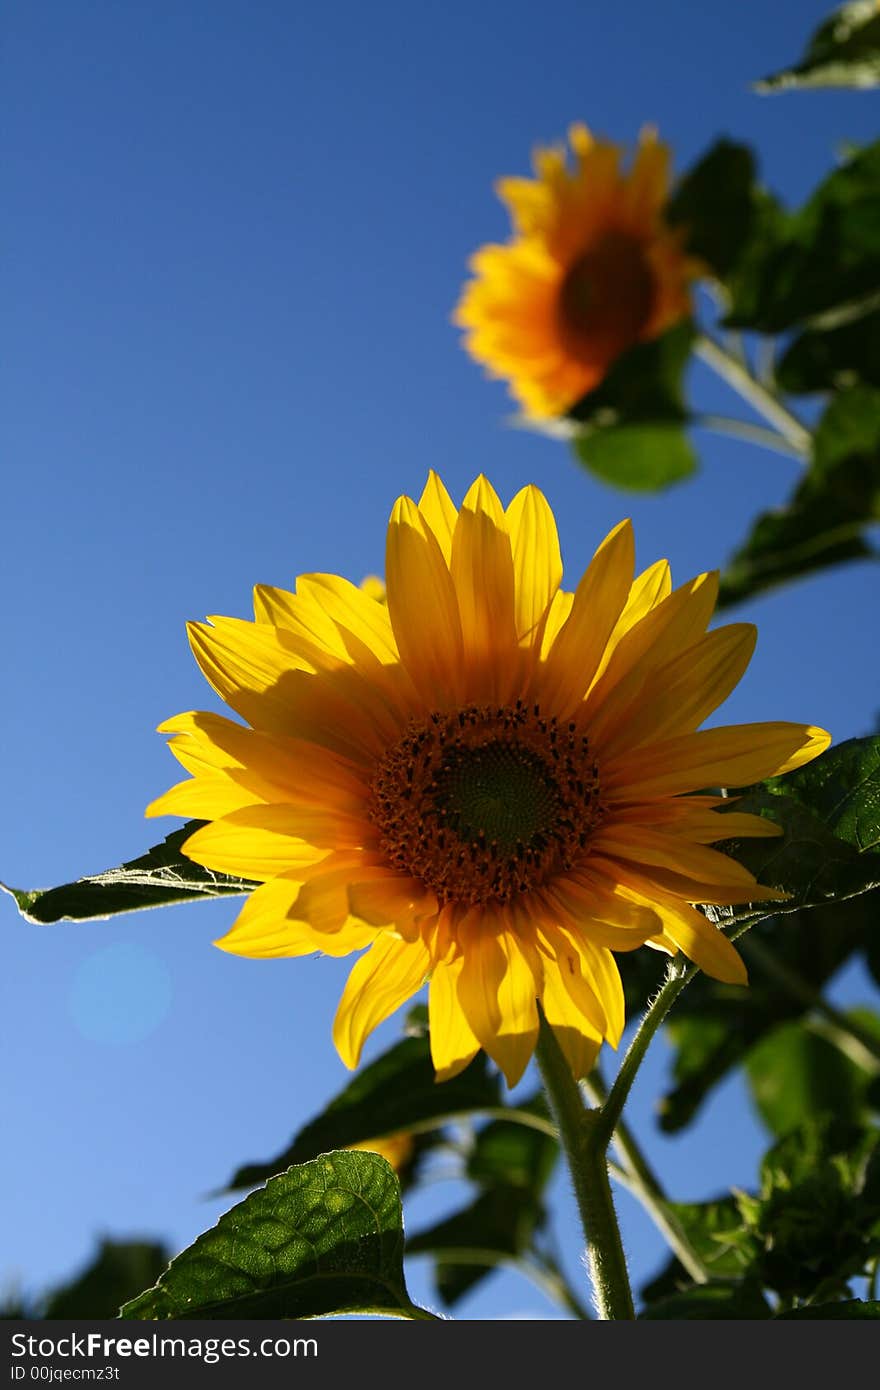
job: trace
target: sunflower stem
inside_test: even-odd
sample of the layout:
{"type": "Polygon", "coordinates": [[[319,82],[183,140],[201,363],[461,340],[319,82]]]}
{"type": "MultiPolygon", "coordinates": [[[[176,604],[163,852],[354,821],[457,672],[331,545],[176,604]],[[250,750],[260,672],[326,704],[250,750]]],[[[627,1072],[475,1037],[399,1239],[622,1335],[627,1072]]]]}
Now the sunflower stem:
{"type": "Polygon", "coordinates": [[[789,456],[802,458],[802,451],[785,436],[775,429],[730,417],[703,413],[694,417],[692,423],[696,426],[715,433],[726,434],[789,456]]]}
{"type": "Polygon", "coordinates": [[[598,1317],[603,1320],[633,1320],[635,1315],[625,1256],[613,1202],[606,1159],[607,1142],[600,1137],[598,1112],[586,1108],[582,1095],[550,1026],[542,1016],[536,1054],[549,1104],[558,1124],[561,1145],[566,1156],[584,1232],[588,1265],[593,1283],[594,1298],[598,1317]]]}
{"type": "MultiPolygon", "coordinates": [[[[618,1120],[613,1139],[614,1145],[624,1164],[620,1178],[645,1209],[673,1252],[695,1283],[702,1284],[710,1280],[711,1274],[690,1243],[684,1228],[678,1219],[658,1178],[625,1121],[622,1117],[618,1120]]],[[[594,1104],[601,1109],[607,1101],[607,1088],[596,1069],[581,1083],[594,1104]]]]}
{"type": "Polygon", "coordinates": [[[699,334],[695,347],[696,353],[750,405],[787,439],[795,452],[805,461],[809,453],[812,439],[810,432],[769,387],[761,381],[740,361],[708,334],[699,334]]]}
{"type": "Polygon", "coordinates": [[[636,1075],[650,1043],[680,993],[697,972],[697,966],[686,967],[680,954],[668,963],[666,980],[649,1005],[626,1053],[604,1104],[598,1114],[598,1130],[605,1145],[610,1143],[619,1124],[622,1112],[636,1075]]]}

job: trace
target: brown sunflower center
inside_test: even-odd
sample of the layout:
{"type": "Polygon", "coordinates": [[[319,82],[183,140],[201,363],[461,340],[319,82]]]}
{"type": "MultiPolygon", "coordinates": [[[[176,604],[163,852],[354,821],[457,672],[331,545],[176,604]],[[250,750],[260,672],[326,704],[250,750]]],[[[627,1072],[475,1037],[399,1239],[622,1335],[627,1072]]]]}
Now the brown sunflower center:
{"type": "Polygon", "coordinates": [[[432,713],[425,721],[412,723],[406,735],[384,754],[373,779],[369,816],[379,833],[382,852],[393,867],[422,881],[444,903],[473,904],[508,900],[573,867],[584,855],[591,831],[600,819],[598,774],[585,736],[573,722],[563,726],[543,716],[538,705],[517,704],[500,707],[469,706],[454,713],[432,713]]]}
{"type": "Polygon", "coordinates": [[[655,278],[645,256],[645,247],[639,240],[614,231],[605,236],[574,262],[565,275],[559,294],[558,308],[560,331],[569,348],[575,355],[604,364],[637,340],[645,328],[653,311],[655,296],[655,278]]]}

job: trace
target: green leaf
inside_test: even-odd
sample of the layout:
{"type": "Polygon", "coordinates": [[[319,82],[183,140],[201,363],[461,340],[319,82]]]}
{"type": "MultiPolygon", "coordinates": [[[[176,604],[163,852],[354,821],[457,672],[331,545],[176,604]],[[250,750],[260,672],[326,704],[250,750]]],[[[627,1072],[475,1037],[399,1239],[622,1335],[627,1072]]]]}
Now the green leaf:
{"type": "Polygon", "coordinates": [[[616,359],[599,385],[580,399],[568,413],[571,420],[600,429],[626,423],[683,423],[687,418],[682,392],[682,374],[689,358],[694,338],[694,329],[691,321],[683,321],[652,340],[635,345],[616,359]]]}
{"type": "Polygon", "coordinates": [[[756,1107],[770,1130],[777,1136],[784,1136],[806,1119],[834,1114],[840,1121],[856,1125],[862,1114],[866,1074],[828,1040],[795,1022],[789,1022],[767,1034],[750,1052],[746,1061],[746,1073],[756,1107]]]}
{"type": "Polygon", "coordinates": [[[294,1164],[314,1158],[321,1153],[397,1133],[429,1130],[454,1117],[490,1109],[501,1105],[499,1076],[489,1073],[483,1052],[458,1076],[437,1084],[427,1037],[406,1038],[376,1060],[363,1068],[319,1116],[310,1121],[292,1140],[288,1147],[273,1160],[245,1165],[234,1174],[229,1189],[250,1187],[294,1164]]]}
{"type": "Polygon", "coordinates": [[[657,491],[693,475],[697,468],[696,456],[683,430],[673,425],[625,425],[588,431],[575,436],[574,455],[597,477],[608,484],[635,491],[657,491]]]}
{"type": "Polygon", "coordinates": [[[695,1285],[686,1292],[671,1295],[652,1304],[639,1314],[641,1320],[700,1320],[731,1319],[748,1320],[771,1318],[770,1309],[758,1286],[752,1283],[731,1284],[727,1283],[695,1285]]]}
{"type": "Polygon", "coordinates": [[[833,834],[860,854],[880,853],[880,734],[862,738],[852,738],[831,747],[818,758],[793,772],[766,780],[761,786],[774,796],[793,799],[819,817],[833,834]]]}
{"type": "Polygon", "coordinates": [[[787,581],[855,558],[878,558],[865,530],[869,523],[880,519],[880,389],[857,385],[833,398],[815,433],[810,466],[786,507],[759,516],[745,544],[735,553],[722,576],[718,607],[724,607],[787,581]]]}
{"type": "Polygon", "coordinates": [[[849,0],[829,15],[815,31],[800,62],[795,66],[781,70],[752,84],[756,91],[764,93],[811,87],[836,87],[867,88],[880,84],[880,17],[875,0],[849,0]]]}
{"type": "Polygon", "coordinates": [[[741,264],[731,285],[732,305],[726,321],[729,326],[776,334],[821,315],[829,327],[837,316],[853,317],[863,300],[875,308],[880,279],[880,141],[859,151],[821,183],[804,207],[795,213],[767,219],[760,238],[753,238],[748,264],[741,264]]]}
{"type": "Polygon", "coordinates": [[[880,1319],[880,1302],[848,1299],[834,1303],[824,1303],[820,1305],[807,1305],[775,1315],[776,1320],[860,1320],[864,1319],[873,1320],[880,1319]]]}
{"type": "Polygon", "coordinates": [[[687,419],[682,390],[682,376],[691,351],[695,331],[691,323],[683,321],[652,341],[635,345],[616,360],[598,387],[583,397],[569,413],[573,448],[577,459],[604,481],[624,488],[653,491],[683,479],[696,471],[696,458],[682,428],[687,419]]]}
{"type": "Polygon", "coordinates": [[[720,138],[679,183],[667,207],[666,219],[672,226],[682,226],[686,230],[688,251],[708,265],[718,279],[724,282],[739,260],[744,248],[755,232],[760,214],[760,196],[755,187],[756,171],[753,153],[748,146],[720,138]]]}
{"type": "MultiPolygon", "coordinates": [[[[693,1250],[703,1262],[715,1281],[738,1280],[745,1276],[754,1253],[753,1243],[744,1228],[737,1204],[731,1196],[724,1196],[712,1201],[700,1203],[666,1202],[665,1206],[677,1219],[693,1250]]],[[[676,1258],[672,1258],[663,1271],[642,1289],[642,1300],[649,1304],[692,1287],[693,1281],[676,1258]]]]}
{"type": "Polygon", "coordinates": [[[403,1276],[403,1230],[398,1184],[390,1166],[374,1153],[330,1153],[275,1177],[220,1218],[219,1222],[174,1259],[155,1286],[123,1306],[121,1317],[144,1319],[304,1318],[343,1313],[368,1312],[420,1316],[409,1300],[403,1276]]]}
{"type": "Polygon", "coordinates": [[[880,387],[880,311],[875,311],[835,327],[807,329],[793,341],[778,364],[775,378],[783,391],[796,394],[845,389],[859,383],[880,387]]]}
{"type": "Polygon", "coordinates": [[[764,1285],[776,1290],[785,1298],[813,1298],[835,1294],[845,1298],[849,1281],[863,1272],[869,1260],[880,1252],[880,1195],[878,1179],[878,1148],[880,1137],[876,1131],[850,1130],[835,1118],[805,1123],[774,1145],[761,1164],[761,1196],[741,1203],[742,1213],[760,1247],[754,1270],[764,1285]]]}
{"type": "Polygon", "coordinates": [[[202,898],[250,893],[257,884],[206,869],[181,854],[180,846],[203,822],[191,821],[145,854],[116,868],[61,886],[44,890],[18,890],[0,882],[0,886],[14,898],[23,917],[30,922],[44,924],[67,920],[81,921],[107,918],[117,914],[202,898]]]}

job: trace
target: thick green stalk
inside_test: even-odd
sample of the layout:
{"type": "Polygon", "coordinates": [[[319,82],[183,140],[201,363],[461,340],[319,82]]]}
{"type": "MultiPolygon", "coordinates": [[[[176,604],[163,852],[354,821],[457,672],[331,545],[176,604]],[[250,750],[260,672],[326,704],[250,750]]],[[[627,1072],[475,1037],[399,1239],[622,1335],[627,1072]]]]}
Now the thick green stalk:
{"type": "Polygon", "coordinates": [[[551,1110],[557,1121],[561,1145],[568,1164],[586,1241],[588,1266],[592,1278],[597,1315],[604,1320],[633,1320],[635,1315],[625,1257],[611,1192],[606,1159],[607,1141],[601,1137],[598,1112],[586,1109],[580,1091],[552,1030],[542,1017],[536,1054],[551,1110]]]}

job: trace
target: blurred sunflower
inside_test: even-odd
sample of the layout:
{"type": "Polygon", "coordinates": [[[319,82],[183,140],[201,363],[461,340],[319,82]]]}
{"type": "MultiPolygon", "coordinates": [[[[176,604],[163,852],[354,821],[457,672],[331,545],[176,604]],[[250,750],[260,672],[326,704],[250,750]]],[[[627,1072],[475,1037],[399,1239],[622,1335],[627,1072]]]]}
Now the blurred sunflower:
{"type": "Polygon", "coordinates": [[[564,148],[539,149],[534,156],[536,179],[508,178],[499,181],[496,190],[510,212],[514,234],[508,244],[483,246],[469,261],[476,278],[466,285],[453,319],[466,330],[465,347],[495,377],[508,378],[510,392],[531,418],[562,416],[601,381],[616,358],[632,345],[652,338],[691,313],[689,285],[700,273],[700,265],[684,251],[682,230],[666,227],[663,218],[669,188],[669,152],[652,130],[644,130],[630,171],[621,171],[619,147],[593,138],[583,125],[574,125],[568,135],[576,166],[570,170],[564,148]]]}
{"type": "Polygon", "coordinates": [[[455,1076],[483,1047],[514,1085],[536,1045],[539,999],[576,1077],[588,1073],[603,1038],[616,1045],[625,1021],[621,981],[612,953],[647,944],[688,956],[720,981],[744,983],[745,971],[735,948],[691,903],[735,903],[783,896],[710,844],[719,840],[776,833],[769,821],[736,811],[718,815],[719,798],[690,794],[709,786],[742,785],[801,765],[828,746],[825,732],[799,723],[766,723],[696,731],[738,682],[751,656],[756,631],[736,623],[707,633],[718,586],[708,573],[672,591],[668,564],[660,560],[634,579],[633,530],[624,521],[603,541],[574,593],[564,592],[555,520],[543,495],[530,485],[504,510],[487,480],[478,478],[458,511],[433,473],[418,504],[400,497],[390,518],[386,560],[387,605],[337,575],[302,575],[294,593],[260,586],[255,591],[255,623],[221,616],[189,626],[193,653],[212,687],[250,727],[212,713],[185,713],[160,726],[190,776],[147,808],[209,821],[184,842],[184,853],[207,868],[259,881],[220,947],[245,956],[343,955],[367,948],[351,972],[333,1025],[336,1046],[347,1065],[356,1066],[366,1036],[429,979],[430,1041],[438,1079],[455,1076]]]}

